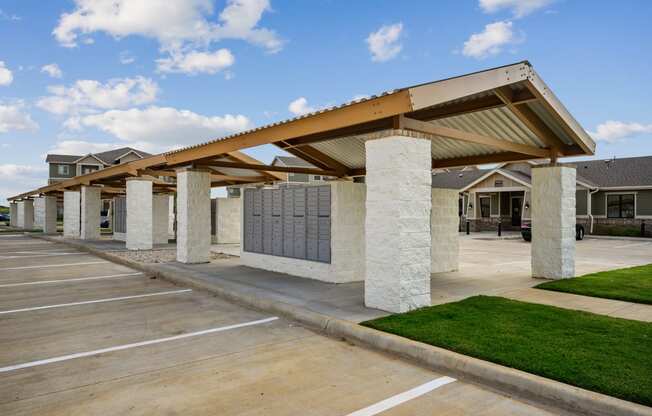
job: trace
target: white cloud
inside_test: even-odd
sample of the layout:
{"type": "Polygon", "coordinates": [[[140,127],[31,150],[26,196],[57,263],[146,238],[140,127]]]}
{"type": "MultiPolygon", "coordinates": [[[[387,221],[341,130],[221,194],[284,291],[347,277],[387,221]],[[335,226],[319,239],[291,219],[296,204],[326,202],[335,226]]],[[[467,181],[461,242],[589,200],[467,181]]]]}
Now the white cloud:
{"type": "Polygon", "coordinates": [[[90,153],[95,153],[107,151],[122,147],[124,147],[124,143],[100,143],[81,140],[63,140],[58,142],[47,151],[51,154],[84,155],[90,153]]]}
{"type": "Polygon", "coordinates": [[[652,124],[644,124],[632,122],[628,123],[619,121],[609,120],[597,126],[596,131],[589,133],[597,140],[612,143],[619,141],[619,140],[634,136],[644,134],[652,134],[652,124]]]}
{"type": "Polygon", "coordinates": [[[38,166],[9,164],[2,164],[0,167],[0,176],[3,180],[0,184],[0,203],[5,204],[8,197],[14,196],[23,192],[43,186],[47,184],[47,166],[44,164],[38,166]]]}
{"type": "Polygon", "coordinates": [[[308,105],[308,100],[304,97],[299,97],[291,102],[288,106],[288,110],[293,114],[297,116],[303,115],[309,113],[316,111],[317,109],[308,105]]]}
{"type": "Polygon", "coordinates": [[[6,133],[12,131],[24,131],[26,130],[33,131],[38,129],[38,124],[32,120],[31,116],[24,111],[24,105],[21,101],[13,104],[4,104],[0,103],[0,133],[6,133]]]}
{"type": "Polygon", "coordinates": [[[498,22],[487,24],[482,32],[473,34],[470,37],[464,44],[462,53],[466,56],[480,59],[500,53],[506,45],[518,43],[520,41],[515,35],[512,29],[512,21],[498,21],[498,22]]]}
{"type": "Polygon", "coordinates": [[[15,21],[20,21],[21,19],[21,17],[17,15],[13,14],[9,14],[0,9],[0,20],[15,21]]]}
{"type": "Polygon", "coordinates": [[[152,106],[145,109],[113,110],[98,114],[83,116],[79,123],[85,127],[93,127],[111,134],[121,140],[128,142],[132,145],[149,146],[149,149],[161,151],[197,143],[250,128],[251,124],[248,118],[243,115],[204,116],[187,110],[180,110],[174,108],[152,106]]]}
{"type": "Polygon", "coordinates": [[[7,68],[6,67],[4,62],[0,60],[0,86],[7,86],[11,84],[13,80],[13,75],[11,71],[7,68]]]}
{"type": "Polygon", "coordinates": [[[220,49],[214,52],[202,52],[192,51],[188,53],[172,52],[169,58],[157,59],[157,71],[165,73],[181,73],[192,74],[203,73],[214,74],[234,64],[235,59],[231,52],[227,49],[220,49]]]}
{"type": "Polygon", "coordinates": [[[95,32],[104,32],[118,39],[126,36],[135,35],[157,39],[162,51],[167,52],[187,53],[200,47],[208,47],[211,43],[226,39],[239,39],[262,47],[272,54],[282,49],[284,42],[273,30],[258,26],[264,13],[271,10],[269,0],[227,0],[226,6],[217,17],[217,21],[209,20],[214,14],[213,0],[74,0],[76,8],[72,11],[61,15],[53,34],[61,45],[67,47],[76,47],[78,35],[89,35],[95,32]]]}
{"type": "Polygon", "coordinates": [[[41,69],[41,72],[47,73],[50,77],[57,78],[62,78],[63,74],[62,70],[59,67],[55,62],[51,64],[44,65],[41,69]]]}
{"type": "Polygon", "coordinates": [[[51,86],[47,88],[52,95],[40,98],[37,102],[37,106],[46,111],[56,114],[72,114],[97,110],[120,108],[124,108],[129,106],[146,104],[155,101],[159,90],[158,85],[149,78],[137,77],[135,78],[113,79],[105,83],[94,80],[78,80],[71,87],[57,86],[51,86]]]}
{"type": "Polygon", "coordinates": [[[125,65],[130,64],[136,61],[136,57],[132,55],[130,51],[125,50],[125,51],[120,52],[119,57],[120,63],[125,65]]]}
{"type": "Polygon", "coordinates": [[[479,4],[482,10],[486,13],[494,13],[503,9],[510,9],[516,19],[527,15],[547,6],[556,0],[479,0],[479,4]]]}
{"type": "Polygon", "coordinates": [[[383,26],[375,32],[370,33],[366,40],[369,50],[372,55],[372,61],[378,62],[382,62],[390,60],[396,57],[402,49],[402,45],[399,41],[403,27],[402,23],[395,23],[397,24],[383,26]]]}

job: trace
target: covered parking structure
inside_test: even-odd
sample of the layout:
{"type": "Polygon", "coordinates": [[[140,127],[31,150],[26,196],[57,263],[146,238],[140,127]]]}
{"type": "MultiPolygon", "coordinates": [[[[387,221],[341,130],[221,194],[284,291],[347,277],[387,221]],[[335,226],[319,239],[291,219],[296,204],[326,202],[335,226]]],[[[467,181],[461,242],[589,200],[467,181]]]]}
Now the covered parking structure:
{"type": "Polygon", "coordinates": [[[534,168],[532,183],[533,232],[532,272],[535,277],[562,278],[574,276],[575,169],[558,163],[560,157],[594,154],[595,144],[536,73],[528,61],[515,64],[396,90],[215,140],[98,171],[13,197],[20,215],[34,195],[64,194],[64,224],[75,224],[76,212],[81,212],[80,238],[96,238],[90,228],[96,228],[84,214],[101,193],[113,189],[127,193],[127,247],[142,249],[152,247],[153,193],[173,191],[171,184],[156,178],[174,176],[177,199],[177,260],[186,263],[208,262],[210,239],[210,187],[271,182],[282,172],[305,173],[339,178],[321,189],[295,194],[293,189],[279,193],[252,190],[244,193],[242,263],[334,282],[365,280],[365,305],[397,313],[430,304],[430,273],[457,269],[458,257],[458,192],[431,188],[432,169],[469,165],[548,158],[552,163],[534,168]],[[261,165],[238,151],[270,143],[315,165],[315,169],[261,165]],[[299,241],[306,250],[317,250],[317,259],[284,251],[285,244],[299,241]],[[321,257],[321,247],[328,247],[328,256],[321,257]]]}

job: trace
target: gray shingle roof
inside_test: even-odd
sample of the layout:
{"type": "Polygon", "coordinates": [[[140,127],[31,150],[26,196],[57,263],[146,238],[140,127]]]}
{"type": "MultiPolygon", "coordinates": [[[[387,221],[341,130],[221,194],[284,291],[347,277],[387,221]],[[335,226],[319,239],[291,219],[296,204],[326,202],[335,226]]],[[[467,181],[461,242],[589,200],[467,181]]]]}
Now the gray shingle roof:
{"type": "Polygon", "coordinates": [[[460,171],[436,173],[432,175],[432,187],[435,188],[461,189],[473,182],[491,170],[480,170],[460,171]]]}
{"type": "Polygon", "coordinates": [[[578,177],[585,178],[600,187],[644,186],[652,186],[652,156],[644,156],[642,157],[635,157],[615,159],[582,161],[575,162],[578,177]]]}
{"type": "MultiPolygon", "coordinates": [[[[143,157],[151,156],[151,154],[129,147],[123,147],[117,149],[91,154],[107,164],[113,164],[117,158],[133,150],[134,151],[143,157]]],[[[46,163],[72,163],[85,156],[81,155],[71,155],[49,154],[46,157],[46,163]]]]}
{"type": "Polygon", "coordinates": [[[80,155],[66,155],[52,154],[48,154],[46,157],[46,163],[73,163],[82,156],[80,155]]]}

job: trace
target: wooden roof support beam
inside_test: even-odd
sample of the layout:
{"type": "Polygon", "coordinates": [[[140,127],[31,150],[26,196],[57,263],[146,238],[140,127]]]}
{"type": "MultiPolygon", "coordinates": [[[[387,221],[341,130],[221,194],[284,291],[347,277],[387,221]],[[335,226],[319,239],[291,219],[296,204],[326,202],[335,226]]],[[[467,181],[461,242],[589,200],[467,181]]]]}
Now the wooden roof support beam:
{"type": "Polygon", "coordinates": [[[308,145],[291,148],[282,148],[286,151],[320,168],[323,168],[327,170],[333,170],[339,173],[337,176],[346,176],[349,169],[347,166],[314,148],[308,145]]]}
{"type": "Polygon", "coordinates": [[[405,117],[401,117],[400,125],[405,129],[411,130],[446,138],[471,143],[483,145],[510,152],[515,152],[537,157],[547,157],[551,154],[549,150],[527,145],[512,142],[478,134],[441,126],[434,125],[428,122],[421,121],[405,117]]]}
{"type": "Polygon", "coordinates": [[[311,168],[288,167],[263,165],[262,170],[260,165],[254,165],[246,163],[234,162],[228,162],[219,160],[217,161],[209,161],[204,164],[208,167],[220,167],[237,169],[260,170],[275,172],[300,173],[329,176],[337,176],[337,172],[333,171],[311,168]]]}
{"type": "Polygon", "coordinates": [[[443,159],[433,159],[432,164],[432,169],[476,165],[483,164],[507,162],[519,161],[532,159],[531,155],[513,152],[503,152],[488,155],[443,159]]]}
{"type": "MultiPolygon", "coordinates": [[[[242,162],[252,164],[264,166],[261,162],[254,158],[240,151],[232,151],[227,153],[227,155],[238,162],[242,162]]],[[[260,170],[259,172],[263,175],[267,176],[274,180],[286,180],[287,178],[285,174],[260,170]]]]}
{"type": "Polygon", "coordinates": [[[557,154],[564,154],[567,145],[561,141],[553,131],[526,105],[520,105],[514,100],[513,91],[508,87],[501,87],[494,90],[494,92],[505,104],[514,115],[533,132],[536,136],[550,147],[549,157],[556,157],[557,154]]]}

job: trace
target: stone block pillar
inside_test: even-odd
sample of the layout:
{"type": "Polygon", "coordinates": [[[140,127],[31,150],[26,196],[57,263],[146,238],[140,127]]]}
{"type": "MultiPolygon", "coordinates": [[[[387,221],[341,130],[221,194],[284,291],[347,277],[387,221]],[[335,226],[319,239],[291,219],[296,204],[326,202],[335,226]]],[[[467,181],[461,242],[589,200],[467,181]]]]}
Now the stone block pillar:
{"type": "Polygon", "coordinates": [[[155,194],[153,197],[152,207],[153,227],[153,244],[168,244],[169,211],[170,196],[167,194],[155,194]]]}
{"type": "Polygon", "coordinates": [[[43,208],[43,223],[42,228],[44,234],[57,234],[57,196],[45,196],[42,198],[43,208]]]}
{"type": "Polygon", "coordinates": [[[79,238],[80,234],[81,214],[80,204],[81,198],[80,192],[76,191],[64,191],[64,238],[79,238]]]}
{"type": "Polygon", "coordinates": [[[210,171],[199,169],[184,169],[177,170],[177,261],[184,263],[203,263],[209,261],[209,255],[211,239],[210,198],[210,171]]]}
{"type": "Polygon", "coordinates": [[[18,203],[16,202],[11,202],[10,205],[10,226],[13,227],[17,227],[18,223],[18,203]]]}
{"type": "Polygon", "coordinates": [[[34,199],[34,227],[43,229],[44,225],[45,216],[44,207],[45,202],[43,197],[39,197],[34,199]]]}
{"type": "Polygon", "coordinates": [[[90,186],[82,186],[81,191],[81,219],[80,238],[86,240],[95,240],[100,238],[100,223],[101,201],[101,188],[90,186]]]}
{"type": "Polygon", "coordinates": [[[126,193],[126,248],[130,250],[151,250],[153,246],[153,193],[152,195],[153,184],[150,179],[140,178],[132,178],[127,180],[126,193]]]}
{"type": "Polygon", "coordinates": [[[34,211],[33,200],[24,200],[19,202],[18,207],[18,222],[17,226],[22,229],[29,230],[33,229],[34,225],[34,211]]]}
{"type": "Polygon", "coordinates": [[[575,229],[576,217],[575,210],[576,170],[572,167],[554,165],[532,168],[532,179],[531,205],[532,213],[532,241],[531,246],[532,256],[532,277],[555,279],[570,278],[575,276],[575,229]]]}
{"type": "Polygon", "coordinates": [[[431,232],[430,228],[432,199],[431,180],[431,145],[429,140],[400,136],[392,136],[366,142],[366,208],[365,231],[366,259],[365,270],[365,306],[392,312],[402,312],[430,305],[431,243],[431,232]]]}
{"type": "Polygon", "coordinates": [[[458,213],[459,195],[458,191],[454,189],[448,189],[432,188],[431,232],[432,243],[431,254],[431,273],[437,273],[455,271],[459,269],[459,217],[458,213]]]}

